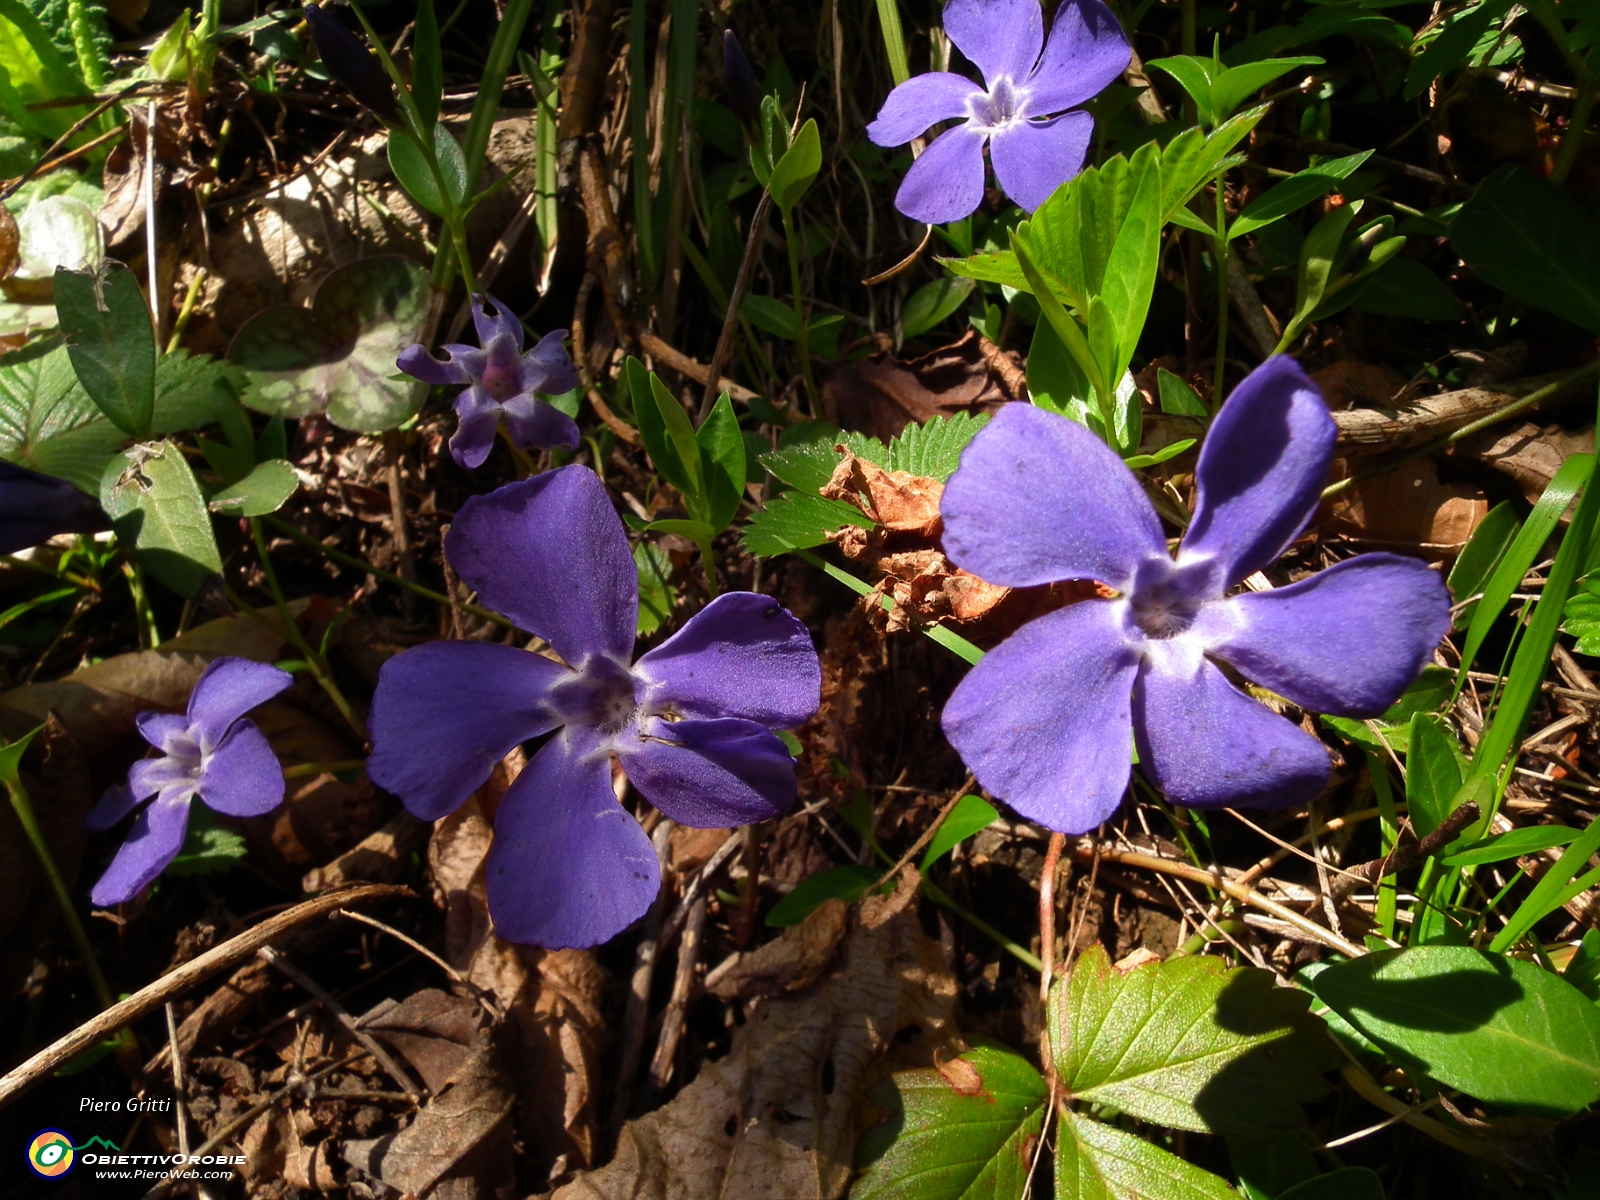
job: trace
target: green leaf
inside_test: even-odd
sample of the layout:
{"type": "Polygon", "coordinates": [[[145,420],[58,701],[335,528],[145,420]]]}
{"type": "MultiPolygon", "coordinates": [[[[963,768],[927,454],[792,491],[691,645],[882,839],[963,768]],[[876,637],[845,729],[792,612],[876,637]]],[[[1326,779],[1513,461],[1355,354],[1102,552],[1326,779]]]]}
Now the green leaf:
{"type": "Polygon", "coordinates": [[[639,603],[636,634],[642,637],[651,635],[670,619],[677,590],[671,586],[672,565],[669,554],[661,544],[656,542],[642,542],[633,548],[632,556],[635,564],[639,591],[639,603]]]}
{"type": "Polygon", "coordinates": [[[988,826],[998,818],[998,813],[988,802],[975,795],[964,795],[938,828],[929,843],[920,862],[919,870],[925,872],[963,840],[988,826]]]}
{"type": "Polygon", "coordinates": [[[1230,240],[1269,225],[1324,195],[1360,167],[1373,152],[1369,150],[1320,164],[1300,172],[1281,182],[1252,201],[1230,225],[1228,235],[1230,240]]]}
{"type": "Polygon", "coordinates": [[[1600,848],[1600,820],[1593,820],[1578,838],[1567,847],[1557,861],[1549,866],[1526,898],[1489,945],[1496,952],[1509,950],[1542,919],[1554,912],[1574,896],[1597,882],[1591,878],[1600,872],[1586,872],[1575,885],[1569,881],[1587,866],[1588,861],[1600,848]]]}
{"type": "Polygon", "coordinates": [[[831,436],[812,441],[786,446],[761,455],[758,461],[774,476],[783,483],[807,493],[816,494],[830,481],[834,469],[841,460],[841,455],[833,449],[835,438],[831,436]]]}
{"type": "Polygon", "coordinates": [[[1212,85],[1219,68],[1211,59],[1188,55],[1179,55],[1166,58],[1147,60],[1146,67],[1157,69],[1168,75],[1182,86],[1194,103],[1200,120],[1207,125],[1215,124],[1215,115],[1212,106],[1212,85]]]}
{"type": "Polygon", "coordinates": [[[419,410],[428,390],[425,384],[399,373],[395,363],[400,351],[417,341],[428,316],[429,296],[427,274],[419,264],[400,256],[384,255],[359,259],[334,269],[318,287],[311,308],[289,305],[270,308],[252,317],[233,339],[227,358],[245,370],[248,381],[242,400],[248,407],[273,416],[298,417],[324,411],[334,426],[360,432],[378,432],[398,426],[419,410]]]}
{"type": "Polygon", "coordinates": [[[769,927],[784,928],[798,924],[829,899],[839,899],[849,904],[861,898],[883,874],[879,867],[850,865],[824,869],[802,880],[790,893],[775,904],[764,921],[769,927]]]}
{"type": "Polygon", "coordinates": [[[1063,1113],[1058,1126],[1055,1167],[1055,1200],[1238,1200],[1238,1195],[1223,1179],[1125,1131],[1069,1110],[1063,1113]]]}
{"type": "Polygon", "coordinates": [[[1359,1031],[1403,1063],[1416,1067],[1441,1084],[1467,1092],[1482,1102],[1531,1113],[1556,1116],[1577,1112],[1600,1097],[1600,1009],[1564,980],[1527,962],[1463,946],[1424,946],[1372,954],[1326,968],[1311,982],[1318,996],[1359,1031]]]}
{"type": "Polygon", "coordinates": [[[774,202],[781,210],[788,211],[796,205],[810,187],[820,170],[822,160],[819,133],[814,119],[808,119],[774,167],[768,185],[774,202]]]}
{"type": "Polygon", "coordinates": [[[1452,699],[1452,673],[1430,664],[1392,707],[1373,722],[1383,734],[1381,740],[1363,720],[1323,716],[1319,718],[1322,722],[1358,744],[1378,752],[1386,752],[1385,745],[1400,753],[1408,750],[1410,721],[1418,713],[1436,713],[1452,699]]]}
{"type": "Polygon", "coordinates": [[[989,421],[989,415],[959,412],[950,416],[937,416],[923,423],[908,424],[902,432],[890,442],[885,468],[892,471],[901,471],[946,482],[959,466],[961,454],[974,437],[989,421]]]}
{"type": "Polygon", "coordinates": [[[1099,294],[1109,309],[1116,332],[1117,354],[1114,361],[1104,364],[1108,378],[1120,380],[1126,370],[1146,321],[1160,258],[1162,191],[1159,161],[1154,153],[1134,155],[1129,168],[1133,192],[1107,257],[1099,294]]]}
{"type": "Polygon", "coordinates": [[[20,783],[20,767],[23,756],[34,737],[45,727],[41,724],[23,735],[0,747],[0,780],[14,784],[20,783]]]}
{"type": "Polygon", "coordinates": [[[1425,836],[1437,829],[1450,814],[1453,801],[1461,787],[1462,775],[1459,753],[1447,734],[1425,714],[1417,713],[1411,718],[1407,754],[1406,794],[1410,816],[1419,836],[1425,836]]]}
{"type": "Polygon", "coordinates": [[[1323,302],[1341,256],[1341,241],[1355,213],[1354,205],[1345,205],[1338,208],[1320,220],[1304,240],[1299,263],[1295,314],[1280,343],[1280,347],[1288,344],[1323,302]]]}
{"type": "Polygon", "coordinates": [[[707,481],[707,511],[714,531],[719,532],[731,522],[743,497],[746,472],[744,440],[728,394],[724,392],[719,397],[707,418],[695,435],[700,454],[702,478],[707,481]]]}
{"type": "Polygon", "coordinates": [[[230,869],[248,855],[248,844],[242,835],[218,823],[204,805],[191,805],[190,823],[182,849],[165,870],[172,875],[183,877],[211,874],[230,869]]]}
{"type": "Polygon", "coordinates": [[[1197,438],[1186,438],[1173,442],[1150,454],[1131,455],[1124,459],[1124,464],[1131,469],[1143,469],[1158,465],[1186,451],[1197,443],[1197,438]]]}
{"type": "Polygon", "coordinates": [[[664,438],[680,466],[685,485],[680,490],[692,516],[703,521],[706,516],[706,490],[699,446],[692,423],[682,404],[668,390],[656,374],[648,374],[648,392],[660,421],[664,438]]]}
{"type": "Polygon", "coordinates": [[[1230,1163],[1239,1181],[1240,1190],[1248,1200],[1271,1200],[1297,1184],[1316,1177],[1318,1172],[1317,1164],[1302,1137],[1291,1131],[1281,1131],[1268,1141],[1231,1137],[1227,1141],[1230,1163]]]}
{"type": "Polygon", "coordinates": [[[705,522],[696,520],[672,519],[651,521],[643,527],[647,531],[672,533],[686,537],[698,543],[708,541],[718,532],[705,522]]]}
{"type": "Polygon", "coordinates": [[[119,541],[129,548],[150,574],[184,597],[192,598],[221,573],[222,565],[207,508],[193,474],[180,450],[170,441],[139,444],[113,457],[101,479],[100,503],[111,520],[119,541]]]}
{"type": "MultiPolygon", "coordinates": [[[[667,433],[666,425],[656,401],[653,385],[654,377],[637,358],[630,356],[624,362],[624,373],[629,387],[635,417],[646,452],[657,471],[664,479],[686,497],[693,493],[695,481],[667,433]]],[[[697,450],[694,459],[698,462],[697,450]]]]}
{"type": "Polygon", "coordinates": [[[131,437],[148,433],[154,410],[156,351],[150,313],[134,275],[120,263],[107,258],[97,273],[57,269],[55,277],[55,302],[61,328],[75,372],[85,391],[107,419],[131,437]]]}
{"type": "Polygon", "coordinates": [[[951,1078],[934,1070],[902,1071],[869,1092],[869,1099],[890,1115],[862,1137],[856,1157],[863,1173],[849,1193],[854,1200],[1021,1200],[1044,1121],[1047,1087],[1038,1072],[1016,1052],[995,1044],[978,1044],[957,1059],[967,1070],[946,1069],[951,1078]]]}
{"type": "Polygon", "coordinates": [[[447,216],[461,205],[466,193],[467,173],[464,154],[447,127],[441,121],[433,125],[434,158],[444,185],[443,194],[431,167],[429,152],[402,131],[391,131],[387,145],[389,163],[396,178],[416,202],[435,215],[447,216]]]}
{"type": "Polygon", "coordinates": [[[298,480],[291,465],[283,459],[257,464],[245,478],[213,496],[207,505],[212,512],[231,517],[258,517],[277,511],[291,497],[298,486],[298,480]]]}
{"type": "Polygon", "coordinates": [[[1225,119],[1249,97],[1290,71],[1302,66],[1318,66],[1324,63],[1323,58],[1312,56],[1267,59],[1232,67],[1225,67],[1212,83],[1209,104],[1216,120],[1225,119]]]}
{"type": "Polygon", "coordinates": [[[1487,839],[1471,843],[1442,859],[1442,865],[1456,868],[1504,861],[1539,852],[1545,849],[1567,845],[1580,835],[1577,830],[1562,825],[1539,825],[1521,828],[1487,839]]]}
{"type": "Polygon", "coordinates": [[[759,329],[790,341],[797,340],[800,330],[800,320],[792,306],[774,298],[747,292],[740,305],[740,315],[759,329]]]}
{"type": "MultiPolygon", "coordinates": [[[[1195,126],[1178,134],[1161,153],[1163,222],[1173,222],[1193,197],[1229,165],[1243,161],[1242,156],[1233,155],[1232,151],[1253,129],[1267,112],[1269,106],[1261,105],[1233,116],[1208,134],[1195,126]]],[[[1208,227],[1203,227],[1204,232],[1213,233],[1208,227]]]]}
{"type": "Polygon", "coordinates": [[[747,551],[758,557],[768,557],[825,544],[826,532],[850,525],[871,529],[874,523],[851,504],[794,491],[774,498],[753,514],[742,530],[742,541],[747,551]]]}
{"type": "Polygon", "coordinates": [[[1600,333],[1600,230],[1579,204],[1562,189],[1517,166],[1506,165],[1487,177],[1449,226],[1453,247],[1480,278],[1523,302],[1571,321],[1592,333],[1600,333]]]}
{"type": "Polygon", "coordinates": [[[1491,574],[1507,551],[1520,528],[1521,523],[1509,502],[1502,501],[1489,510],[1457,557],[1447,577],[1447,585],[1453,600],[1459,608],[1453,619],[1453,628],[1463,628],[1471,621],[1479,602],[1472,598],[1482,592],[1491,574]]]}
{"type": "Polygon", "coordinates": [[[901,317],[903,338],[910,339],[938,326],[955,312],[972,292],[976,282],[968,278],[945,276],[922,286],[906,300],[901,317]]]}
{"type": "Polygon", "coordinates": [[[433,128],[437,123],[442,96],[442,53],[439,30],[433,0],[418,0],[413,31],[413,45],[411,91],[423,128],[433,128]]]}
{"type": "Polygon", "coordinates": [[[1386,263],[1361,284],[1349,303],[1354,308],[1379,315],[1430,321],[1457,322],[1465,318],[1465,309],[1439,277],[1415,260],[1401,256],[1386,263]]]}
{"type": "Polygon", "coordinates": [[[1576,649],[1578,653],[1593,656],[1600,654],[1600,595],[1596,594],[1591,583],[1586,580],[1584,590],[1576,590],[1568,599],[1563,611],[1562,630],[1578,639],[1576,649]]]}
{"type": "Polygon", "coordinates": [[[1344,1167],[1303,1182],[1279,1194],[1276,1200],[1385,1200],[1385,1191],[1380,1177],[1370,1169],[1362,1167],[1344,1167]]]}
{"type": "Polygon", "coordinates": [[[1206,406],[1192,387],[1177,375],[1163,368],[1157,368],[1157,377],[1160,405],[1163,412],[1170,415],[1198,417],[1204,419],[1210,416],[1206,406]]]}
{"type": "Polygon", "coordinates": [[[1251,968],[1228,969],[1214,956],[1192,956],[1145,964],[1124,973],[1113,967],[1103,947],[1093,946],[1078,959],[1068,979],[1053,986],[1049,1012],[1051,1046],[1062,1048],[1057,1069],[1064,1088],[1079,1101],[1104,1104],[1147,1121],[1175,1128],[1246,1135],[1299,1125],[1305,1120],[1301,1105],[1326,1091],[1321,1076],[1331,1049],[1318,1019],[1308,1014],[1308,997],[1291,989],[1277,988],[1270,973],[1251,968]]]}
{"type": "Polygon", "coordinates": [[[1529,569],[1539,556],[1561,517],[1589,477],[1593,464],[1593,455],[1573,454],[1561,465],[1483,587],[1483,596],[1468,626],[1456,680],[1457,691],[1462,685],[1482,643],[1529,569]]]}
{"type": "Polygon", "coordinates": [[[0,107],[11,121],[40,138],[50,142],[64,134],[84,112],[73,108],[34,107],[67,96],[82,95],[87,88],[78,70],[56,46],[39,18],[18,0],[0,1],[0,62],[5,70],[0,75],[0,107]]]}
{"type": "Polygon", "coordinates": [[[1442,29],[1415,58],[1406,74],[1402,95],[1405,100],[1412,100],[1426,90],[1435,79],[1463,66],[1492,23],[1505,15],[1510,6],[1509,0],[1491,0],[1491,2],[1465,8],[1451,15],[1442,29]]]}

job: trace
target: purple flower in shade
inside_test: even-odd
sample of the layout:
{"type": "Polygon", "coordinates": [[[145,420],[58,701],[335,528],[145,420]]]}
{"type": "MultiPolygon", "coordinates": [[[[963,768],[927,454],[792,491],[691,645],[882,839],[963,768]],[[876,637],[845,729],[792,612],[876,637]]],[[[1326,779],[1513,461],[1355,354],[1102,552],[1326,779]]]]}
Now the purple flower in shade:
{"type": "Polygon", "coordinates": [[[1077,174],[1086,156],[1094,120],[1086,111],[1065,111],[1094,97],[1123,72],[1130,59],[1130,47],[1112,12],[1099,0],[1063,0],[1046,42],[1038,0],[949,0],[943,11],[944,28],[953,43],[983,72],[986,88],[950,72],[934,72],[911,78],[892,91],[866,133],[878,146],[904,145],[941,120],[964,120],[938,136],[908,171],[895,200],[900,213],[932,225],[968,217],[981,203],[984,187],[983,147],[987,141],[999,186],[1022,208],[1032,213],[1057,187],[1077,174]]]}
{"type": "Polygon", "coordinates": [[[111,787],[83,822],[91,830],[107,830],[138,809],[133,826],[113,861],[90,894],[93,904],[104,907],[127,902],[153,881],[182,849],[187,829],[190,803],[196,795],[215,811],[234,817],[259,816],[281,803],[286,785],[279,761],[259,728],[243,715],[292,685],[292,676],[275,667],[235,657],[223,657],[210,663],[193,688],[185,715],[143,712],[135,722],[142,737],[162,753],[133,764],[126,785],[111,787]]]}
{"type": "Polygon", "coordinates": [[[1217,415],[1198,459],[1196,511],[1174,560],[1155,511],[1130,470],[1086,428],[1024,403],[1006,405],[968,447],[942,498],[945,551],[954,563],[992,583],[1017,587],[1088,578],[1118,590],[1119,599],[1084,601],[1037,618],[992,650],[958,686],[943,712],[944,732],[983,785],[1030,818],[1067,834],[1091,831],[1117,808],[1130,776],[1130,729],[1144,770],[1176,804],[1191,806],[1283,806],[1313,799],[1328,780],[1329,760],[1323,744],[1235,687],[1218,662],[1310,711],[1356,717],[1379,715],[1415,680],[1449,625],[1449,595],[1439,574],[1418,560],[1382,553],[1361,554],[1284,588],[1229,597],[1226,590],[1279,557],[1313,517],[1330,464],[1337,430],[1318,391],[1293,360],[1276,356],[1243,380],[1217,415]]]}
{"type": "Polygon", "coordinates": [[[619,803],[612,786],[613,755],[635,788],[662,813],[685,826],[712,827],[758,822],[787,810],[797,796],[792,759],[774,730],[796,727],[813,715],[820,698],[820,663],[805,627],[769,596],[734,591],[716,598],[667,641],[630,664],[637,617],[637,576],[625,534],[599,477],[577,464],[514,483],[461,505],[445,546],[457,573],[485,604],[547,641],[563,662],[501,644],[444,640],[409,649],[383,665],[371,712],[370,777],[424,821],[450,814],[484,782],[498,761],[524,740],[551,733],[499,803],[487,866],[487,906],[501,938],[553,948],[591,946],[608,940],[644,914],[659,890],[659,864],[649,839],[619,803]]]}
{"type": "Polygon", "coordinates": [[[95,532],[109,527],[109,522],[97,501],[81,492],[68,481],[38,473],[16,464],[0,460],[0,553],[10,554],[44,543],[57,534],[72,532],[95,532]]]}
{"type": "Polygon", "coordinates": [[[520,449],[577,448],[580,434],[576,422],[537,396],[568,393],[578,384],[577,370],[563,344],[567,330],[550,331],[525,355],[522,323],[503,304],[482,295],[474,295],[471,308],[482,348],[458,344],[443,345],[448,360],[439,362],[420,343],[408,347],[397,357],[400,370],[431,385],[469,384],[454,400],[459,425],[449,444],[452,456],[464,469],[480,467],[491,449],[499,422],[504,419],[510,439],[520,449]]]}

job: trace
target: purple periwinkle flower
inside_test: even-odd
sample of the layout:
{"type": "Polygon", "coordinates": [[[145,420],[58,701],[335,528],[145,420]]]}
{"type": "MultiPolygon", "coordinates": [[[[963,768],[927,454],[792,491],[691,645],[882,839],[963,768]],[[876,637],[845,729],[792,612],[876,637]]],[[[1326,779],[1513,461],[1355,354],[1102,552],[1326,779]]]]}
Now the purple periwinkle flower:
{"type": "Polygon", "coordinates": [[[137,810],[131,830],[107,871],[90,892],[96,906],[107,907],[130,901],[178,855],[185,841],[191,801],[196,795],[215,811],[238,818],[267,814],[283,800],[285,781],[280,763],[260,729],[244,715],[290,686],[293,677],[275,667],[232,656],[213,660],[194,686],[185,715],[147,712],[137,717],[137,730],[161,754],[138,761],[130,768],[126,786],[110,787],[83,822],[91,830],[107,830],[137,810]]]}
{"type": "Polygon", "coordinates": [[[452,456],[465,469],[481,466],[491,450],[499,422],[504,419],[510,439],[519,449],[577,448],[580,435],[575,421],[538,397],[569,392],[579,383],[576,368],[563,344],[567,330],[550,331],[525,355],[522,323],[503,304],[479,294],[472,297],[472,313],[482,348],[450,343],[442,347],[449,357],[441,363],[419,343],[403,349],[397,361],[401,371],[432,385],[469,384],[454,400],[459,425],[449,444],[452,456]]]}
{"type": "Polygon", "coordinates": [[[455,811],[487,778],[496,763],[521,742],[551,733],[500,801],[486,866],[488,907],[499,937],[552,948],[589,946],[605,942],[645,913],[659,889],[659,864],[650,840],[619,803],[611,785],[613,756],[642,797],[679,824],[707,827],[753,823],[784,812],[797,797],[792,758],[774,731],[801,725],[820,704],[820,663],[805,627],[770,597],[742,591],[720,595],[668,640],[630,664],[637,618],[637,575],[623,528],[597,475],[574,464],[511,484],[462,504],[445,543],[450,562],[482,603],[547,641],[562,661],[495,642],[438,641],[408,650],[383,665],[372,707],[369,776],[424,821],[455,811]]]}
{"type": "Polygon", "coordinates": [[[746,131],[754,131],[760,127],[762,94],[751,65],[731,27],[724,31],[723,58],[723,80],[730,107],[746,131]]]}
{"type": "Polygon", "coordinates": [[[1130,47],[1115,17],[1101,0],[1063,0],[1046,42],[1038,0],[949,0],[943,11],[944,28],[953,43],[982,71],[985,88],[951,72],[932,72],[909,79],[891,92],[866,134],[878,146],[904,145],[941,120],[964,120],[937,137],[910,168],[898,192],[895,206],[908,217],[934,225],[970,216],[982,201],[984,186],[983,147],[987,142],[998,183],[1010,198],[1030,213],[1083,167],[1094,122],[1086,111],[1064,111],[1090,100],[1121,74],[1130,60],[1130,47]]]}
{"type": "Polygon", "coordinates": [[[1116,454],[1080,424],[1023,403],[1006,405],[967,448],[942,497],[945,551],[954,563],[992,583],[1018,587],[1089,578],[1121,592],[1115,600],[1085,600],[1031,621],[985,656],[956,689],[942,714],[946,735],[984,786],[1028,817],[1066,834],[1091,831],[1114,812],[1129,782],[1131,733],[1144,771],[1175,803],[1187,806],[1283,806],[1312,800],[1326,784],[1330,762],[1322,743],[1234,686],[1219,663],[1309,711],[1352,717],[1378,716],[1416,679],[1449,626],[1450,599],[1440,574],[1417,560],[1386,553],[1361,554],[1286,587],[1229,597],[1227,589],[1278,558],[1313,518],[1331,462],[1337,429],[1316,387],[1291,358],[1275,356],[1241,382],[1218,413],[1198,458],[1196,511],[1174,560],[1149,498],[1116,454]]]}

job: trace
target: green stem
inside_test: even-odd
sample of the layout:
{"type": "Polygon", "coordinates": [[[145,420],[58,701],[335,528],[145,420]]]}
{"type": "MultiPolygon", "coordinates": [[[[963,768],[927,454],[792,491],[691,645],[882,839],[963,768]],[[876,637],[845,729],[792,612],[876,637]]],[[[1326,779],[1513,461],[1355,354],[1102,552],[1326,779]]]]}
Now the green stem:
{"type": "MultiPolygon", "coordinates": [[[[346,567],[362,571],[382,581],[402,588],[447,608],[452,604],[448,596],[384,570],[353,556],[328,546],[294,526],[272,515],[265,518],[275,529],[303,545],[346,567]]],[[[507,629],[515,628],[513,623],[501,615],[473,603],[460,603],[461,609],[507,629]]]]}
{"type": "Polygon", "coordinates": [[[360,770],[365,771],[368,760],[362,759],[305,763],[283,768],[283,776],[288,779],[360,770]]]}
{"type": "Polygon", "coordinates": [[[467,168],[467,192],[469,196],[476,192],[506,79],[532,7],[532,0],[509,0],[479,77],[478,88],[463,144],[463,151],[467,168]]]}
{"type": "Polygon", "coordinates": [[[797,324],[795,343],[813,416],[818,416],[818,395],[812,372],[809,354],[809,328],[804,314],[798,244],[794,229],[791,209],[780,207],[780,212],[790,267],[792,295],[792,305],[797,324]]]}
{"type": "Polygon", "coordinates": [[[78,917],[70,894],[55,863],[48,844],[38,823],[28,794],[21,782],[19,772],[6,772],[4,782],[15,814],[46,877],[72,941],[79,954],[97,1000],[103,1009],[111,1007],[116,1001],[108,986],[86,932],[78,917]]]}
{"type": "MultiPolygon", "coordinates": [[[[879,22],[893,81],[896,86],[905,83],[909,78],[909,66],[902,25],[897,6],[897,0],[875,0],[879,22]]],[[[1193,0],[1185,0],[1192,5],[1193,0]]]]}
{"type": "Polygon", "coordinates": [[[702,555],[702,563],[710,598],[714,599],[719,595],[718,580],[714,564],[713,547],[711,541],[707,540],[696,543],[702,555]]]}
{"type": "Polygon", "coordinates": [[[1228,242],[1225,191],[1225,172],[1220,172],[1215,181],[1216,229],[1214,240],[1214,269],[1217,279],[1218,319],[1216,353],[1213,376],[1212,411],[1216,413],[1222,404],[1224,383],[1228,329],[1230,312],[1228,274],[1229,246],[1228,242]]]}
{"type": "MultiPolygon", "coordinates": [[[[308,643],[300,632],[278,583],[262,531],[260,518],[251,517],[250,524],[256,549],[283,627],[282,632],[301,654],[318,683],[347,722],[363,741],[370,741],[370,736],[365,725],[356,714],[334,679],[323,656],[308,643]]],[[[227,595],[237,608],[242,602],[230,588],[227,595]]],[[[246,605],[247,612],[261,619],[254,607],[246,605]]]]}
{"type": "MultiPolygon", "coordinates": [[[[931,640],[949,650],[970,664],[975,666],[984,656],[984,652],[973,643],[953,631],[937,625],[919,625],[920,631],[931,640]]],[[[791,548],[792,553],[862,596],[871,595],[874,589],[867,583],[805,549],[791,548]]],[[[892,611],[896,605],[890,597],[884,595],[879,597],[885,611],[892,611]]]]}

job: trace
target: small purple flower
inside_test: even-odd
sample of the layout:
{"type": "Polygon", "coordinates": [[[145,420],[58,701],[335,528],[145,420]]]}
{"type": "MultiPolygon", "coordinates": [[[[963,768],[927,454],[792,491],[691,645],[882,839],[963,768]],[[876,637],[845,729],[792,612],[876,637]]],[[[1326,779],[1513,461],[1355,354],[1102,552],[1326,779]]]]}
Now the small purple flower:
{"type": "Polygon", "coordinates": [[[1088,578],[1120,591],[1118,599],[1084,601],[1035,619],[990,652],[957,687],[942,715],[946,735],[985,787],[1025,815],[1055,830],[1075,834],[1094,829],[1116,809],[1130,779],[1130,729],[1144,770],[1174,803],[1189,806],[1284,806],[1314,799],[1326,783],[1330,764],[1323,744],[1235,687],[1218,662],[1312,712],[1358,717],[1379,715],[1415,680],[1449,625],[1450,598],[1439,573],[1414,559],[1383,553],[1362,554],[1286,587],[1228,597],[1227,589],[1283,554],[1316,512],[1337,432],[1319,392],[1293,360],[1277,356],[1250,374],[1219,411],[1198,459],[1196,511],[1174,560],[1159,519],[1134,476],[1100,440],[1076,423],[1023,403],[1006,405],[968,447],[942,498],[945,549],[952,562],[992,583],[1017,587],[1088,578]]]}
{"type": "Polygon", "coordinates": [[[611,785],[614,755],[636,789],[659,810],[684,826],[711,827],[759,822],[786,810],[797,797],[792,758],[774,731],[800,725],[814,713],[820,700],[820,665],[806,628],[772,598],[748,592],[726,592],[689,620],[677,634],[630,665],[637,615],[637,575],[626,537],[599,477],[575,464],[469,499],[459,510],[445,545],[451,563],[482,603],[547,641],[563,662],[498,643],[438,641],[408,650],[384,664],[372,706],[370,777],[424,821],[452,813],[485,781],[496,763],[523,741],[552,733],[504,795],[495,817],[495,838],[487,859],[487,906],[501,938],[551,948],[592,946],[608,940],[646,912],[659,889],[659,864],[649,839],[619,803],[611,785]]]}
{"type": "Polygon", "coordinates": [[[943,11],[944,28],[953,43],[980,69],[986,82],[985,89],[954,73],[934,72],[912,78],[892,91],[866,134],[880,147],[905,144],[939,121],[965,119],[936,138],[908,171],[895,200],[900,213],[933,225],[970,216],[982,201],[984,185],[983,147],[987,141],[999,186],[1022,208],[1032,213],[1057,187],[1079,173],[1087,152],[1094,120],[1086,111],[1064,111],[1091,99],[1121,74],[1130,60],[1130,47],[1115,17],[1101,0],[1063,0],[1046,43],[1038,0],[949,0],[943,11]]]}
{"type": "Polygon", "coordinates": [[[131,900],[177,856],[184,844],[191,800],[197,795],[213,810],[234,817],[259,816],[281,803],[285,786],[281,766],[261,730],[243,715],[291,686],[292,676],[274,667],[240,658],[224,657],[211,662],[194,686],[185,715],[142,712],[136,722],[140,734],[162,754],[133,764],[126,784],[110,788],[83,822],[89,830],[107,830],[138,809],[132,828],[113,861],[90,894],[93,904],[105,908],[131,900]]]}
{"type": "Polygon", "coordinates": [[[442,363],[418,343],[408,347],[397,358],[401,371],[432,385],[468,384],[454,401],[459,425],[449,444],[452,455],[463,468],[474,469],[487,459],[500,420],[504,418],[511,441],[520,449],[577,448],[580,431],[573,420],[538,397],[569,392],[578,385],[577,370],[563,344],[567,330],[550,331],[525,355],[522,323],[503,304],[479,294],[472,297],[472,312],[482,348],[458,344],[443,345],[449,357],[442,363]]]}

